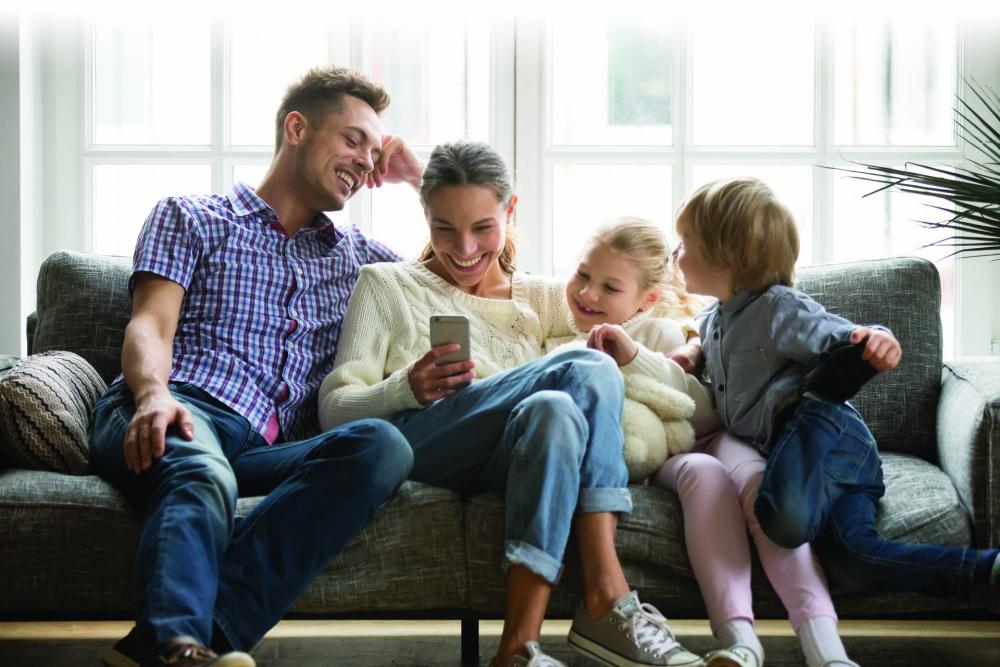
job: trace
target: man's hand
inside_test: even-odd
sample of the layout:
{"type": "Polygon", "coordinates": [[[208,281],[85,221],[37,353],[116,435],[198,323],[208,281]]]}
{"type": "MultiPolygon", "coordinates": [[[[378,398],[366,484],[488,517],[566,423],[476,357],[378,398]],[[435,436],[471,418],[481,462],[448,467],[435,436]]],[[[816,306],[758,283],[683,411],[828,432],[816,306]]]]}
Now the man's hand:
{"type": "Polygon", "coordinates": [[[136,408],[134,416],[127,428],[125,435],[124,452],[127,465],[133,473],[140,474],[149,470],[153,462],[163,456],[165,449],[165,432],[170,424],[177,423],[182,437],[189,441],[194,437],[194,424],[192,414],[173,397],[167,389],[163,387],[136,397],[136,408]]]}
{"type": "Polygon", "coordinates": [[[638,352],[638,346],[621,326],[604,323],[593,327],[588,335],[586,343],[587,347],[607,353],[613,358],[619,366],[627,365],[635,358],[638,352]]]}
{"type": "Polygon", "coordinates": [[[901,347],[899,343],[892,335],[885,331],[863,327],[859,327],[852,332],[850,339],[852,344],[858,344],[867,337],[867,340],[861,358],[879,371],[890,371],[898,365],[901,357],[901,347]]]}
{"type": "Polygon", "coordinates": [[[411,389],[418,402],[424,405],[453,394],[457,391],[457,385],[463,385],[471,381],[474,377],[472,370],[476,364],[471,360],[459,361],[437,366],[438,360],[447,354],[461,349],[460,344],[448,343],[434,347],[418,360],[409,371],[408,378],[411,389]]]}
{"type": "Polygon", "coordinates": [[[699,342],[688,342],[673,349],[666,357],[674,361],[686,372],[696,376],[701,376],[704,369],[704,356],[702,352],[702,348],[699,342]]]}
{"type": "Polygon", "coordinates": [[[380,187],[386,182],[390,183],[407,182],[419,193],[424,165],[401,137],[385,134],[382,143],[381,155],[373,170],[368,174],[367,184],[369,188],[380,187]]]}

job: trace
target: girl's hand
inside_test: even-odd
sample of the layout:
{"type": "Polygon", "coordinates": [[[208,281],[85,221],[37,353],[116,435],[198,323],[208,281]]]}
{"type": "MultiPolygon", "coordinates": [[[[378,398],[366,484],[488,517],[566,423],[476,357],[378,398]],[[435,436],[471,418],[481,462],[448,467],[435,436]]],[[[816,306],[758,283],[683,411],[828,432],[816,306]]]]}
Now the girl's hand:
{"type": "Polygon", "coordinates": [[[890,371],[897,366],[901,357],[901,347],[899,343],[892,335],[885,331],[863,327],[859,327],[852,332],[850,340],[852,344],[858,344],[867,337],[865,348],[862,353],[862,358],[878,371],[890,371]]]}
{"type": "Polygon", "coordinates": [[[689,342],[673,349],[670,353],[666,355],[668,359],[675,361],[684,371],[695,376],[699,376],[703,373],[704,367],[704,359],[700,342],[689,342]]]}
{"type": "Polygon", "coordinates": [[[587,347],[604,352],[613,357],[619,366],[627,365],[634,359],[638,352],[638,347],[628,334],[621,326],[604,323],[593,327],[587,337],[587,347]]]}
{"type": "Polygon", "coordinates": [[[438,365],[438,360],[447,354],[459,350],[461,346],[455,343],[449,343],[434,347],[418,360],[409,371],[408,378],[412,392],[422,406],[455,393],[459,387],[471,381],[475,375],[470,371],[476,364],[471,360],[461,361],[438,365]]]}

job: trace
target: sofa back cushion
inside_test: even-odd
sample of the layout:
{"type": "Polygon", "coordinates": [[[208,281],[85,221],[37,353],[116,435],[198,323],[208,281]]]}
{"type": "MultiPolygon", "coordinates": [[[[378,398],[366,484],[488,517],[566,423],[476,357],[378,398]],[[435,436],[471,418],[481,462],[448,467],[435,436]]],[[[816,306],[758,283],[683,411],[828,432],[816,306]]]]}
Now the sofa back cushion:
{"type": "Polygon", "coordinates": [[[809,294],[829,311],[862,325],[881,324],[889,328],[900,342],[903,353],[899,366],[891,372],[878,374],[851,401],[863,416],[882,450],[911,453],[931,461],[936,461],[935,433],[936,416],[942,365],[942,337],[940,315],[941,291],[938,273],[931,261],[913,257],[900,257],[887,259],[807,267],[799,270],[797,288],[809,294]]]}
{"type": "Polygon", "coordinates": [[[36,319],[33,337],[28,341],[30,353],[60,350],[73,352],[84,358],[97,370],[104,382],[110,384],[120,371],[120,356],[125,327],[131,312],[131,300],[126,286],[131,270],[131,258],[106,256],[60,251],[49,256],[41,265],[37,285],[36,319]]]}
{"type": "MultiPolygon", "coordinates": [[[[890,328],[902,344],[903,358],[897,370],[873,378],[852,401],[867,421],[881,449],[915,454],[929,460],[935,460],[935,420],[942,364],[939,275],[933,264],[921,258],[906,257],[806,267],[799,270],[797,286],[831,311],[860,324],[882,324],[890,328]]],[[[75,352],[91,363],[108,384],[120,371],[120,348],[132,305],[126,286],[132,267],[129,258],[58,252],[43,262],[38,278],[38,303],[33,340],[28,340],[31,353],[62,349],[75,352]]]]}

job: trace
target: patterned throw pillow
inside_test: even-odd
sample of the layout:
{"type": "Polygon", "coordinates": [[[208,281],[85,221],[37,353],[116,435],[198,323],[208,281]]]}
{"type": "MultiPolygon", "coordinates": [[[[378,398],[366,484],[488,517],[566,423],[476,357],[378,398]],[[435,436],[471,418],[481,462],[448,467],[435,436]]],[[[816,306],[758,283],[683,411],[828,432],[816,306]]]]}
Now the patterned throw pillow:
{"type": "Polygon", "coordinates": [[[88,454],[87,431],[91,411],[96,401],[106,389],[105,383],[91,365],[81,357],[69,352],[56,351],[38,354],[23,359],[8,373],[0,378],[0,445],[6,458],[16,467],[48,470],[72,474],[88,474],[88,454]]]}

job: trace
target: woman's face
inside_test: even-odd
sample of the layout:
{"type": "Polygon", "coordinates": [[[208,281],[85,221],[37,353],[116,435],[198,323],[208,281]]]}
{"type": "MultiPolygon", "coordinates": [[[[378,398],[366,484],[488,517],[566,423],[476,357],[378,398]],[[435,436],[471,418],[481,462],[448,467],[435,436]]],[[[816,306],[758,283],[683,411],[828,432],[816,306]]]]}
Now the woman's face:
{"type": "Polygon", "coordinates": [[[642,289],[641,284],[643,276],[640,268],[627,257],[617,252],[601,241],[593,241],[585,250],[574,273],[568,281],[566,291],[567,302],[577,330],[588,331],[596,325],[605,323],[620,324],[655,304],[659,297],[658,287],[642,289]]]}
{"type": "Polygon", "coordinates": [[[499,258],[506,242],[506,226],[513,213],[516,197],[512,197],[506,209],[489,188],[475,185],[442,186],[431,194],[426,204],[431,246],[438,261],[452,284],[467,291],[475,289],[487,277],[502,273],[499,258]]]}

